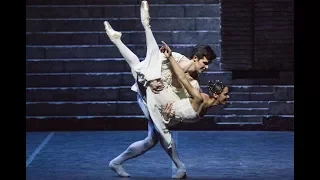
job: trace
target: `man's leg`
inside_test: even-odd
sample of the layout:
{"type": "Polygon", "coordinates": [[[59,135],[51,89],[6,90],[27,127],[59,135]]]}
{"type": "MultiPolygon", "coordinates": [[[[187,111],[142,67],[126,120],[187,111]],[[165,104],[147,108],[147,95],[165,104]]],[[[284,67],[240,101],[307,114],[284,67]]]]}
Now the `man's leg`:
{"type": "Polygon", "coordinates": [[[130,176],[123,168],[121,164],[125,162],[127,160],[134,158],[143,154],[147,151],[154,147],[157,143],[159,138],[156,133],[155,129],[152,122],[149,117],[149,114],[145,105],[143,102],[142,98],[138,95],[138,103],[145,115],[148,119],[148,136],[143,140],[138,141],[133,143],[122,153],[118,156],[109,162],[109,167],[116,172],[119,176],[124,177],[128,177],[130,176]]]}
{"type": "Polygon", "coordinates": [[[172,177],[172,178],[179,179],[186,177],[186,170],[185,166],[181,161],[179,158],[176,147],[176,145],[173,138],[172,139],[172,146],[169,150],[166,146],[163,139],[160,136],[160,143],[163,148],[167,153],[172,160],[176,166],[178,170],[177,171],[172,177]]]}
{"type": "MultiPolygon", "coordinates": [[[[167,147],[164,142],[166,142],[165,141],[158,131],[155,128],[152,120],[151,120],[149,112],[145,103],[143,100],[143,99],[138,93],[137,96],[138,103],[146,118],[147,116],[148,118],[148,137],[152,137],[156,145],[159,139],[161,144],[161,145],[163,148],[167,153],[178,169],[176,173],[171,177],[179,179],[182,178],[186,176],[186,171],[185,166],[181,161],[179,158],[174,140],[172,138],[172,146],[169,150],[167,147]]],[[[148,149],[148,150],[152,148],[152,147],[148,149]]]]}
{"type": "Polygon", "coordinates": [[[119,176],[124,177],[128,177],[130,176],[123,168],[121,164],[128,160],[139,156],[143,154],[147,151],[154,147],[157,143],[158,141],[156,136],[154,132],[154,128],[153,128],[149,126],[153,126],[149,124],[153,122],[149,121],[148,124],[148,136],[143,140],[138,141],[133,143],[122,153],[111,161],[110,160],[109,167],[116,172],[119,176]]]}

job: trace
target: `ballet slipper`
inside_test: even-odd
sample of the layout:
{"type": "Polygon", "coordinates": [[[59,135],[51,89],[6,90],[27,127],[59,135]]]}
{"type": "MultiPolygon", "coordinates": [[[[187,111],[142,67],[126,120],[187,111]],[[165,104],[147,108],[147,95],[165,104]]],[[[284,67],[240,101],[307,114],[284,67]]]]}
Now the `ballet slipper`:
{"type": "Polygon", "coordinates": [[[121,177],[130,177],[130,174],[129,174],[123,169],[122,165],[114,163],[115,162],[111,161],[110,160],[109,167],[121,177]]]}
{"type": "Polygon", "coordinates": [[[141,3],[141,5],[140,12],[142,25],[145,27],[152,27],[148,24],[150,23],[149,7],[148,2],[144,0],[141,3]]]}
{"type": "Polygon", "coordinates": [[[122,33],[114,30],[111,26],[108,21],[104,21],[104,24],[106,33],[111,41],[113,41],[117,39],[120,39],[122,35],[122,33]]]}
{"type": "Polygon", "coordinates": [[[186,171],[185,169],[178,169],[176,173],[176,175],[175,173],[172,177],[172,179],[183,179],[187,178],[186,171]]]}

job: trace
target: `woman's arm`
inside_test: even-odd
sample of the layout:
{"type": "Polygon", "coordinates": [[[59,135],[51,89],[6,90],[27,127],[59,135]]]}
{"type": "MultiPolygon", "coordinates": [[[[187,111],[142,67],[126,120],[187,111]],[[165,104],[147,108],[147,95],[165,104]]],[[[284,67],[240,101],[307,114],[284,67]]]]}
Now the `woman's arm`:
{"type": "Polygon", "coordinates": [[[190,83],[187,78],[184,71],[181,69],[175,60],[172,55],[171,50],[166,43],[162,41],[162,43],[165,45],[160,48],[160,50],[161,52],[165,54],[165,55],[169,60],[172,66],[173,70],[177,77],[183,85],[184,87],[192,98],[198,102],[202,103],[203,99],[199,91],[200,90],[195,89],[190,83]]]}

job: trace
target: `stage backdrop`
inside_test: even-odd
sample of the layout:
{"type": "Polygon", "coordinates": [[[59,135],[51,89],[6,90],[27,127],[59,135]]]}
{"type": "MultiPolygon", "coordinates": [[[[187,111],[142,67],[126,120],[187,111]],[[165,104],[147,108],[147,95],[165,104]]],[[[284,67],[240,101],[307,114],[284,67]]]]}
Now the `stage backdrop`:
{"type": "MultiPolygon", "coordinates": [[[[146,130],[147,122],[144,117],[136,102],[136,94],[129,89],[134,82],[128,66],[119,52],[105,34],[103,22],[107,19],[114,29],[122,32],[122,40],[142,61],[146,53],[145,36],[140,19],[140,1],[134,0],[26,0],[26,119],[27,131],[66,130],[146,130]]],[[[151,27],[158,43],[163,40],[175,51],[189,56],[191,48],[197,44],[209,44],[217,54],[217,59],[209,66],[209,70],[200,76],[200,83],[206,93],[206,84],[208,80],[220,79],[230,86],[230,101],[228,105],[215,107],[210,110],[204,120],[193,124],[180,124],[173,129],[198,130],[223,130],[227,129],[264,130],[293,130],[294,113],[293,58],[293,47],[294,43],[293,30],[294,8],[292,0],[150,0],[151,27]]]]}

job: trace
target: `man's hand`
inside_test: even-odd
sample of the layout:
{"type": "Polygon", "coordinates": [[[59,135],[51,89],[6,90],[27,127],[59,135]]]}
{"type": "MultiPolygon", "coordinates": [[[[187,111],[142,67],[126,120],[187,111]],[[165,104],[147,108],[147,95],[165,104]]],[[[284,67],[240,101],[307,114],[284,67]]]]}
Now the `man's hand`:
{"type": "Polygon", "coordinates": [[[173,103],[172,105],[172,103],[168,103],[163,107],[162,108],[162,112],[161,112],[164,118],[165,122],[165,123],[169,123],[169,119],[175,116],[175,114],[174,110],[172,110],[173,103]]]}
{"type": "Polygon", "coordinates": [[[160,53],[161,51],[167,58],[171,56],[172,54],[172,52],[168,45],[163,41],[160,41],[164,44],[163,45],[160,49],[160,53]]]}
{"type": "Polygon", "coordinates": [[[152,92],[156,94],[157,94],[164,89],[164,87],[163,83],[161,79],[155,79],[157,80],[153,80],[149,81],[149,82],[148,86],[150,87],[152,92]]]}

